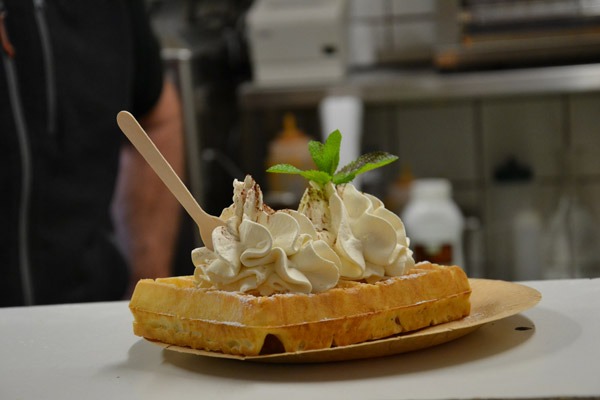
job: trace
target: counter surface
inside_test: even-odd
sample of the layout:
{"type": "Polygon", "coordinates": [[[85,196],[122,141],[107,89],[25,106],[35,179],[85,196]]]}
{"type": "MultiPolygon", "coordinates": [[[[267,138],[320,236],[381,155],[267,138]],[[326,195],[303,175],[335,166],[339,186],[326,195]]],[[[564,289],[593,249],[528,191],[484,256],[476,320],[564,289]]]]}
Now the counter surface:
{"type": "Polygon", "coordinates": [[[288,400],[297,399],[415,399],[600,397],[600,279],[524,282],[542,293],[543,298],[537,306],[521,314],[487,325],[456,341],[416,352],[380,358],[327,364],[275,365],[207,358],[164,350],[133,335],[131,327],[132,317],[125,302],[83,304],[0,309],[0,398],[5,399],[200,399],[224,399],[247,398],[288,400]]]}

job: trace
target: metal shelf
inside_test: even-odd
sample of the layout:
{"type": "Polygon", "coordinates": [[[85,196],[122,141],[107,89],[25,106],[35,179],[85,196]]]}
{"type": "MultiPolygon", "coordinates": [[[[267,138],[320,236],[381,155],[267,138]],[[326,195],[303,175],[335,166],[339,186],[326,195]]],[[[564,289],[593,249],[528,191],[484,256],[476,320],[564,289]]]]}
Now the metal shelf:
{"type": "Polygon", "coordinates": [[[239,93],[241,106],[246,109],[275,108],[285,106],[315,106],[324,96],[349,93],[361,96],[366,103],[385,103],[482,98],[529,95],[591,92],[600,90],[600,64],[575,65],[493,71],[461,72],[443,73],[433,70],[383,70],[351,72],[344,81],[330,83],[303,85],[270,87],[249,83],[242,86],[239,93]]]}

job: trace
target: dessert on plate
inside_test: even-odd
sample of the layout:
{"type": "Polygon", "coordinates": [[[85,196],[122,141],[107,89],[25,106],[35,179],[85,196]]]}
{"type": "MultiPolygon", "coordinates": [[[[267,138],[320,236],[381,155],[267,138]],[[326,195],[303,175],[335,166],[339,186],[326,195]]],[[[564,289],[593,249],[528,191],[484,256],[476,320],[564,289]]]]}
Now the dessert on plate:
{"type": "Polygon", "coordinates": [[[276,165],[269,172],[299,174],[311,180],[297,210],[273,210],[264,203],[259,185],[249,175],[242,181],[234,181],[233,203],[219,215],[226,224],[212,231],[213,248],[201,247],[191,251],[195,275],[138,281],[129,307],[134,315],[134,333],[150,340],[214,352],[246,356],[323,349],[379,339],[462,318],[469,314],[471,289],[465,273],[457,266],[442,266],[429,263],[415,264],[402,221],[374,196],[359,191],[350,182],[356,175],[392,162],[395,157],[383,152],[369,153],[338,171],[340,132],[334,131],[325,143],[311,142],[309,148],[318,170],[302,171],[288,165],[276,165]]]}

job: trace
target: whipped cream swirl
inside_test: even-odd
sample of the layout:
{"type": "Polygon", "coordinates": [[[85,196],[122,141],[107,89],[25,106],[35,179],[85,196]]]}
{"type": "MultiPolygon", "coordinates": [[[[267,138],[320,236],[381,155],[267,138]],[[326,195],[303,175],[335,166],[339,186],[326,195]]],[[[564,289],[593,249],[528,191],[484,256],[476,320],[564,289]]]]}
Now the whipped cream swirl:
{"type": "Polygon", "coordinates": [[[403,223],[397,215],[385,208],[382,202],[374,196],[360,192],[351,184],[334,186],[331,182],[321,188],[311,182],[300,204],[299,211],[307,216],[318,230],[318,236],[332,247],[341,260],[340,275],[344,279],[375,281],[385,277],[403,275],[414,263],[403,223]]]}
{"type": "Polygon", "coordinates": [[[264,204],[261,189],[251,177],[247,176],[243,182],[234,180],[233,204],[222,212],[221,217],[227,224],[216,229],[212,233],[214,251],[203,247],[192,250],[192,261],[196,267],[194,276],[201,287],[210,287],[230,291],[253,292],[263,295],[278,293],[316,293],[325,291],[337,285],[339,279],[375,281],[391,276],[403,275],[414,263],[403,223],[397,215],[386,209],[381,201],[372,195],[362,193],[350,184],[334,186],[331,182],[322,187],[312,182],[302,198],[298,211],[290,210],[274,211],[264,204]]]}
{"type": "Polygon", "coordinates": [[[259,187],[250,176],[246,176],[244,182],[234,181],[233,204],[222,212],[220,218],[226,221],[226,225],[214,230],[212,236],[214,251],[203,247],[192,250],[192,260],[196,268],[194,273],[198,285],[230,291],[256,292],[262,295],[287,292],[300,293],[314,293],[327,290],[335,286],[339,279],[342,264],[338,255],[324,240],[320,239],[314,226],[306,216],[294,210],[274,211],[263,203],[262,193],[259,187]]]}

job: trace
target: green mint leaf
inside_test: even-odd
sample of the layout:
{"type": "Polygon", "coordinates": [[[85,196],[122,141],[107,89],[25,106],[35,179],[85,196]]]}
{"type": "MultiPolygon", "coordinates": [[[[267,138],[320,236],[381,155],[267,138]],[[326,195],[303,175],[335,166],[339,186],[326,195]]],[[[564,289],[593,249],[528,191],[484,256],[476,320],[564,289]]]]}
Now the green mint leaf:
{"type": "Polygon", "coordinates": [[[398,157],[385,152],[373,152],[362,155],[354,161],[348,164],[341,169],[333,176],[332,180],[334,184],[341,184],[350,182],[358,175],[383,166],[388,164],[398,159],[398,157]]]}
{"type": "Polygon", "coordinates": [[[288,164],[277,164],[267,169],[267,172],[276,173],[289,174],[293,174],[300,175],[306,179],[311,180],[315,182],[323,185],[331,181],[331,176],[325,172],[314,170],[305,170],[305,171],[298,169],[298,168],[288,164]]]}
{"type": "Polygon", "coordinates": [[[332,178],[329,174],[322,171],[312,170],[305,170],[307,171],[303,171],[299,174],[302,176],[306,179],[313,181],[319,184],[324,185],[331,181],[332,178]]]}
{"type": "Polygon", "coordinates": [[[309,151],[313,160],[320,171],[327,173],[331,176],[335,173],[339,163],[339,155],[342,136],[339,130],[334,130],[327,138],[324,144],[317,141],[309,141],[309,151]]]}
{"type": "Polygon", "coordinates": [[[301,174],[303,171],[294,166],[287,164],[276,164],[267,169],[267,172],[275,173],[294,174],[301,174]]]}
{"type": "Polygon", "coordinates": [[[335,130],[328,137],[324,143],[313,141],[309,141],[309,151],[313,160],[319,170],[309,170],[303,171],[298,168],[288,164],[278,164],[267,169],[267,172],[277,173],[294,174],[300,175],[309,180],[322,185],[332,182],[337,185],[350,182],[358,175],[383,166],[389,164],[399,158],[386,152],[374,152],[363,155],[336,172],[339,162],[342,136],[339,130],[335,130]]]}
{"type": "Polygon", "coordinates": [[[323,154],[324,152],[323,147],[324,149],[324,144],[317,141],[311,140],[308,144],[309,152],[315,164],[319,170],[323,171],[327,164],[323,154]]]}
{"type": "Polygon", "coordinates": [[[356,177],[356,173],[345,172],[347,173],[338,172],[333,176],[332,181],[335,185],[338,185],[348,183],[352,181],[356,177]]]}

